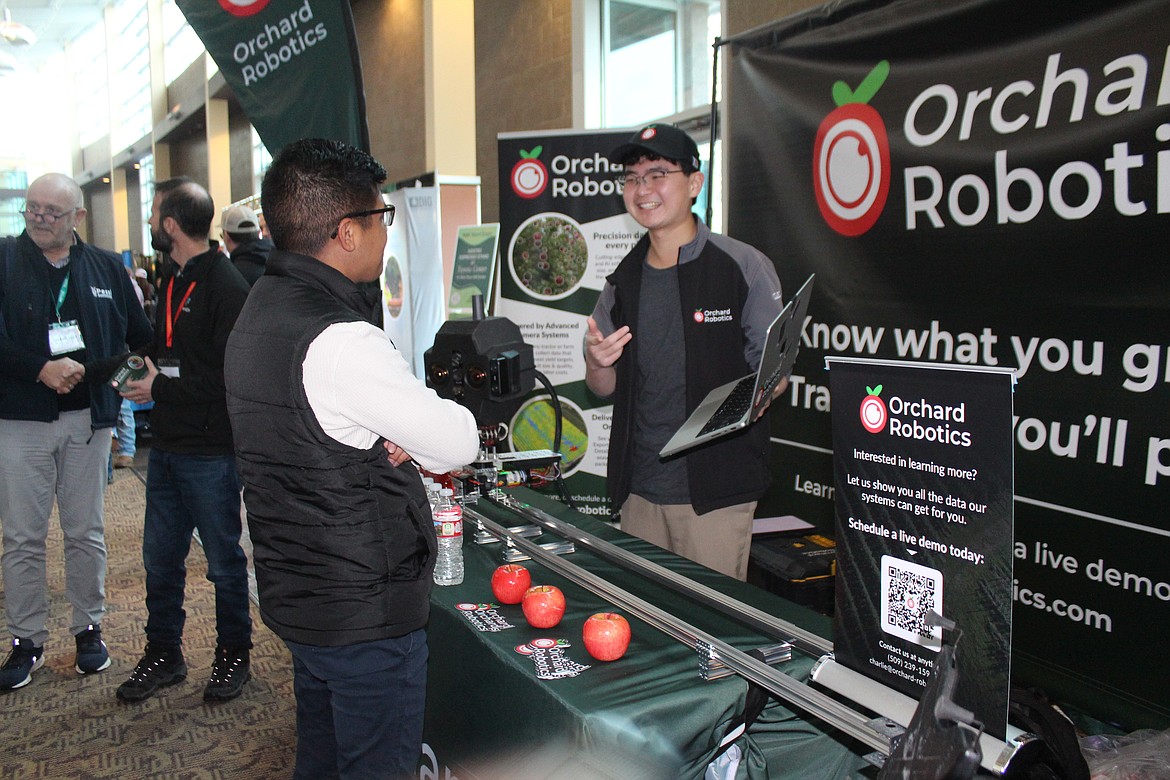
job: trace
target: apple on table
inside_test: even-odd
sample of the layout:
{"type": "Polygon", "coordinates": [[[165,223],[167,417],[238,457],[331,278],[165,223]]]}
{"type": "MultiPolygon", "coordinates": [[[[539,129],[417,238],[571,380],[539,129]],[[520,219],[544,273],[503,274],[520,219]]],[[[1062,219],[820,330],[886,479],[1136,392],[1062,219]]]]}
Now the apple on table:
{"type": "Polygon", "coordinates": [[[560,589],[554,586],[546,585],[537,585],[529,588],[524,594],[522,601],[522,610],[525,617],[531,626],[542,629],[554,627],[559,624],[564,614],[566,607],[565,597],[560,589]]]}
{"type": "Polygon", "coordinates": [[[503,604],[513,605],[521,603],[525,593],[531,586],[531,576],[527,568],[517,564],[504,564],[494,570],[491,580],[491,587],[494,598],[503,604]]]}
{"type": "Polygon", "coordinates": [[[595,659],[601,661],[613,661],[619,659],[625,654],[631,639],[631,628],[625,617],[618,613],[606,612],[592,615],[585,622],[583,628],[583,639],[586,651],[595,659]]]}

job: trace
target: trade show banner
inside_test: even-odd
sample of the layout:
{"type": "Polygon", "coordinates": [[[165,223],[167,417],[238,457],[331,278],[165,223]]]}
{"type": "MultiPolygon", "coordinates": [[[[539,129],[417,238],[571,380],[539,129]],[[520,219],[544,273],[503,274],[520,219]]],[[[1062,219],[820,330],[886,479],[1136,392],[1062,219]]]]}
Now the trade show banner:
{"type": "Polygon", "coordinates": [[[1012,592],[1012,371],[1000,368],[829,357],[835,478],[837,562],[834,656],[837,661],[918,699],[922,695],[943,644],[955,645],[959,680],[953,700],[974,713],[989,734],[1005,740],[1008,711],[1012,592]],[[955,623],[957,631],[945,631],[927,619],[930,612],[955,623]]]}
{"type": "Polygon", "coordinates": [[[178,6],[219,68],[263,142],[273,154],[290,141],[312,137],[330,138],[370,151],[361,67],[349,1],[337,0],[176,0],[178,6]]]}
{"type": "Polygon", "coordinates": [[[480,295],[485,312],[489,311],[495,270],[500,228],[498,223],[481,225],[464,226],[458,227],[455,254],[453,263],[450,299],[448,303],[448,314],[451,319],[470,318],[473,313],[473,298],[480,295]]]}
{"type": "MultiPolygon", "coordinates": [[[[500,177],[501,273],[497,313],[516,322],[526,342],[533,346],[536,367],[555,388],[562,408],[562,468],[568,490],[579,510],[607,517],[610,511],[605,479],[612,406],[586,390],[582,347],[587,322],[606,279],[645,231],[626,213],[615,177],[621,166],[611,166],[606,155],[629,137],[629,131],[564,131],[501,134],[498,138],[500,177]]],[[[511,420],[510,442],[512,450],[551,449],[556,421],[549,395],[539,387],[511,420]]]]}
{"type": "Polygon", "coordinates": [[[811,10],[723,42],[729,75],[725,142],[728,155],[728,232],[770,255],[787,290],[815,271],[817,288],[804,329],[802,353],[787,394],[772,404],[774,486],[761,511],[777,507],[830,528],[834,462],[851,455],[837,451],[830,434],[830,407],[857,402],[831,393],[822,358],[833,355],[1013,368],[1018,378],[1012,421],[1015,473],[1013,677],[1102,718],[1132,727],[1170,725],[1162,650],[1170,639],[1170,371],[1170,264],[1166,260],[1170,215],[1170,0],[1045,4],[999,0],[847,0],[811,10]]]}
{"type": "Polygon", "coordinates": [[[389,229],[381,284],[384,310],[383,328],[420,379],[425,379],[424,355],[444,321],[442,263],[438,200],[438,187],[418,187],[395,190],[386,196],[387,202],[396,207],[395,221],[389,229]]]}

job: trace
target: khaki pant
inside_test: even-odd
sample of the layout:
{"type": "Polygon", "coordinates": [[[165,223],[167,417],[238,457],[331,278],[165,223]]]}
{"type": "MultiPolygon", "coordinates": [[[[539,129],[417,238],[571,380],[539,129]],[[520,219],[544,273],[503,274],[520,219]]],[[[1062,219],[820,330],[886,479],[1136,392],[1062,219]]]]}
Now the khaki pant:
{"type": "Polygon", "coordinates": [[[689,504],[663,505],[654,504],[639,496],[631,494],[621,507],[621,530],[638,537],[739,580],[746,580],[753,520],[757,502],[753,502],[731,506],[698,515],[689,504]]]}

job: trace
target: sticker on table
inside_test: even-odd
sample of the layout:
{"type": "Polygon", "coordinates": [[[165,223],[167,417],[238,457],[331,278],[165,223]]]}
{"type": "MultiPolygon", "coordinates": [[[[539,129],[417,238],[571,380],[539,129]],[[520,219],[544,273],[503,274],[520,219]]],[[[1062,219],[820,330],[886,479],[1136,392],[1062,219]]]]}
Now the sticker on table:
{"type": "Polygon", "coordinates": [[[568,657],[565,650],[572,645],[566,640],[550,638],[537,638],[526,644],[517,646],[515,652],[532,658],[538,679],[551,680],[577,676],[591,666],[580,664],[568,657]]]}
{"type": "Polygon", "coordinates": [[[455,606],[460,612],[475,629],[481,632],[496,632],[516,627],[509,623],[505,617],[499,613],[497,605],[490,603],[460,603],[455,606]]]}

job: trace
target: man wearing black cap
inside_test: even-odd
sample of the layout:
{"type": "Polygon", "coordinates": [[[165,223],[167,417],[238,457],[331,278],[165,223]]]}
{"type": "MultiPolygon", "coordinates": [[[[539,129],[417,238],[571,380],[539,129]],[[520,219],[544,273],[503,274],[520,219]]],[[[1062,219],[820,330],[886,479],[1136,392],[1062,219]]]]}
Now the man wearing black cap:
{"type": "MultiPolygon", "coordinates": [[[[690,210],[704,183],[697,146],[687,133],[670,124],[650,124],[609,155],[610,160],[625,167],[619,178],[627,211],[647,232],[608,278],[589,321],[585,342],[586,383],[594,393],[614,400],[607,483],[624,530],[730,576],[745,580],[755,506],[769,485],[767,425],[756,425],[671,459],[661,460],[657,453],[711,389],[754,371],[762,354],[767,327],[782,308],[780,284],[771,260],[744,243],[711,232],[690,210]]],[[[788,387],[784,379],[773,398],[788,387]]]]}

